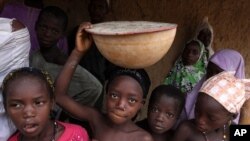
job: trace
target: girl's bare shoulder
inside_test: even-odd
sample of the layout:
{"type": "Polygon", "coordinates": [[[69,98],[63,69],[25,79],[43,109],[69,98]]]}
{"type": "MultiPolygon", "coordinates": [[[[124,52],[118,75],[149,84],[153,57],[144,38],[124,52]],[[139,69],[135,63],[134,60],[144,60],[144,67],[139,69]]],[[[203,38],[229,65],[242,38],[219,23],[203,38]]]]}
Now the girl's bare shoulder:
{"type": "Polygon", "coordinates": [[[139,127],[136,128],[138,129],[133,132],[134,136],[133,134],[134,139],[132,140],[139,141],[137,140],[144,141],[153,141],[153,139],[150,133],[149,133],[143,129],[139,127]]]}
{"type": "Polygon", "coordinates": [[[197,129],[195,129],[195,125],[193,121],[187,120],[189,121],[185,121],[180,124],[177,128],[175,132],[175,134],[173,138],[173,141],[184,141],[188,140],[189,137],[192,136],[193,132],[197,129]]]}

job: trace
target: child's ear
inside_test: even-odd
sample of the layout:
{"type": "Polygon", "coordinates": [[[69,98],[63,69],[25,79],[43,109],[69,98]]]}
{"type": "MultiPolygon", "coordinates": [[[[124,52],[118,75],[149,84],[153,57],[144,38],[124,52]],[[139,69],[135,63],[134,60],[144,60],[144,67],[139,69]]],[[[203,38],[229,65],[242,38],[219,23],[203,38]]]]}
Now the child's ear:
{"type": "Polygon", "coordinates": [[[146,102],[146,100],[144,98],[141,102],[142,105],[143,103],[143,106],[146,102]]]}
{"type": "Polygon", "coordinates": [[[146,101],[144,98],[141,102],[141,106],[142,104],[141,108],[145,105],[146,101]]]}
{"type": "Polygon", "coordinates": [[[51,110],[53,110],[55,106],[55,104],[56,104],[54,99],[52,99],[51,102],[51,110]]]}

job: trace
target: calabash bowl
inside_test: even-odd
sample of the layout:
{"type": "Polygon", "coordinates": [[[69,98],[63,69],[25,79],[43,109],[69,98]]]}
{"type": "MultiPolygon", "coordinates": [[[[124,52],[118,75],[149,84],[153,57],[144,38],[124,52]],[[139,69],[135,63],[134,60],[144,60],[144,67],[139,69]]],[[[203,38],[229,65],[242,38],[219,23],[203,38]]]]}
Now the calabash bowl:
{"type": "Polygon", "coordinates": [[[89,29],[86,29],[86,31],[92,34],[95,43],[98,49],[103,56],[111,62],[119,66],[127,68],[143,68],[148,67],[154,64],[160,60],[167,52],[171,46],[174,40],[176,32],[177,26],[176,24],[144,21],[114,21],[110,22],[106,22],[97,24],[93,24],[93,27],[89,29]]]}

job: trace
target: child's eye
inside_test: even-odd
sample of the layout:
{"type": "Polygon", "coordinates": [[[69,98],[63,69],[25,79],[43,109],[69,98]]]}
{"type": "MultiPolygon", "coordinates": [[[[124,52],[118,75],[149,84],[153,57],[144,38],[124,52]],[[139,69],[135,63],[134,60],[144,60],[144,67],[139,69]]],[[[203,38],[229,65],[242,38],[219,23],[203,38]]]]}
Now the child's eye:
{"type": "Polygon", "coordinates": [[[52,33],[55,35],[59,34],[60,32],[60,31],[53,29],[51,29],[52,33]]]}
{"type": "Polygon", "coordinates": [[[159,109],[157,107],[153,107],[151,110],[151,112],[157,113],[158,111],[159,113],[159,109]]]}
{"type": "Polygon", "coordinates": [[[174,118],[175,115],[169,112],[167,112],[166,115],[167,118],[174,118]]]}
{"type": "Polygon", "coordinates": [[[118,95],[114,93],[111,93],[110,95],[112,99],[118,99],[118,95]]]}
{"type": "Polygon", "coordinates": [[[132,104],[137,102],[137,100],[133,98],[129,98],[129,103],[131,103],[132,104]]]}
{"type": "Polygon", "coordinates": [[[22,104],[18,103],[14,103],[10,104],[10,108],[11,107],[18,109],[22,107],[22,104]]]}
{"type": "Polygon", "coordinates": [[[36,101],[35,104],[39,106],[41,106],[45,104],[45,101],[36,101]]]}
{"type": "Polygon", "coordinates": [[[39,24],[39,29],[43,31],[46,31],[47,29],[47,27],[45,25],[39,24]]]}
{"type": "Polygon", "coordinates": [[[216,118],[212,116],[208,116],[208,119],[211,121],[216,121],[217,119],[216,118]]]}

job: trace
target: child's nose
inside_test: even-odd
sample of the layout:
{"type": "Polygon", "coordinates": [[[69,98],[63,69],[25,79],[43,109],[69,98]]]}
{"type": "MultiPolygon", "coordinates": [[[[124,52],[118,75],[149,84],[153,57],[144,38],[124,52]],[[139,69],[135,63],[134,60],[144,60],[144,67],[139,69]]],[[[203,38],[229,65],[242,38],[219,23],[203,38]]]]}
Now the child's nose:
{"type": "Polygon", "coordinates": [[[52,35],[52,31],[48,29],[49,30],[46,30],[44,34],[48,37],[52,35]]]}
{"type": "Polygon", "coordinates": [[[23,117],[26,118],[34,117],[35,115],[35,108],[31,105],[27,105],[29,106],[25,106],[24,111],[23,110],[24,114],[23,117]]]}
{"type": "Polygon", "coordinates": [[[197,118],[198,124],[201,125],[205,125],[206,121],[205,122],[205,118],[204,118],[201,116],[197,118]]]}
{"type": "Polygon", "coordinates": [[[121,99],[120,99],[118,103],[118,107],[120,110],[125,111],[126,109],[126,105],[127,105],[125,100],[121,99]]]}
{"type": "Polygon", "coordinates": [[[160,112],[159,112],[156,118],[156,120],[162,122],[164,119],[164,113],[160,112]]]}

